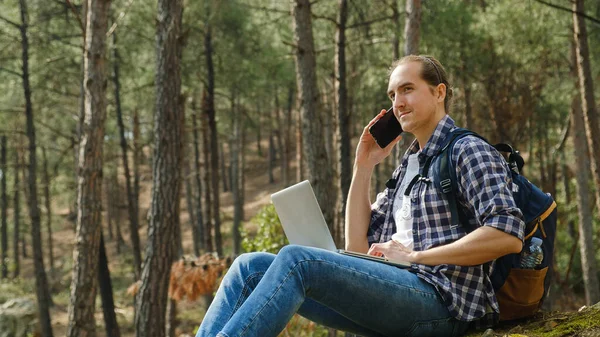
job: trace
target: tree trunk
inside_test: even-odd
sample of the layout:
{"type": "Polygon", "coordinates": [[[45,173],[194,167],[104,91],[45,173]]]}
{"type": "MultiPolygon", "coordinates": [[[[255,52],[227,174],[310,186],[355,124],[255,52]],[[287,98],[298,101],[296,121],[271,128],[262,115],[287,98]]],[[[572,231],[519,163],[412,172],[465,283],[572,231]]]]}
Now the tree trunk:
{"type": "Polygon", "coordinates": [[[240,227],[243,219],[242,217],[243,207],[240,188],[241,179],[240,160],[241,131],[240,133],[243,115],[235,113],[238,109],[235,105],[235,95],[233,95],[232,100],[232,108],[231,106],[233,136],[231,139],[230,153],[232,173],[232,193],[234,208],[234,213],[232,229],[234,256],[240,254],[241,250],[241,242],[240,227]]]}
{"type": "MultiPolygon", "coordinates": [[[[196,209],[196,223],[193,224],[197,229],[197,235],[198,247],[200,251],[212,245],[205,245],[207,236],[210,242],[210,226],[206,233],[203,221],[204,221],[202,206],[202,190],[199,146],[199,142],[197,120],[196,109],[194,105],[192,108],[192,115],[194,146],[194,174],[196,185],[196,192],[197,190],[195,201],[196,209]]],[[[195,101],[192,102],[195,106],[195,101]]]]}
{"type": "MultiPolygon", "coordinates": [[[[338,164],[340,193],[338,211],[338,218],[340,223],[343,222],[348,194],[352,176],[351,151],[351,144],[349,128],[349,122],[350,118],[348,109],[347,98],[346,71],[346,63],[345,52],[346,38],[345,33],[348,14],[348,5],[347,0],[339,0],[339,6],[338,27],[336,37],[336,56],[334,61],[336,72],[336,80],[335,84],[336,88],[338,127],[337,134],[338,156],[339,160],[338,164]]],[[[336,231],[337,235],[335,239],[338,246],[343,245],[343,231],[336,231]]],[[[343,227],[338,225],[339,228],[343,227]]]]}
{"type": "MultiPolygon", "coordinates": [[[[110,181],[111,176],[106,175],[103,180],[103,191],[104,197],[103,199],[104,203],[104,207],[106,211],[106,221],[107,223],[109,240],[114,240],[114,229],[113,231],[114,224],[113,220],[114,216],[113,215],[112,203],[113,195],[111,189],[112,180],[110,181]]],[[[103,173],[104,176],[106,174],[106,170],[103,173]]]]}
{"type": "Polygon", "coordinates": [[[189,216],[189,221],[192,232],[193,247],[194,255],[199,257],[201,252],[199,237],[198,232],[198,228],[196,225],[196,213],[194,209],[194,205],[193,190],[192,185],[190,181],[191,176],[190,163],[186,160],[184,160],[183,169],[183,182],[185,186],[185,191],[186,203],[189,216]]]}
{"type": "MultiPolygon", "coordinates": [[[[205,218],[204,216],[205,225],[204,229],[205,241],[205,247],[208,252],[214,251],[212,229],[212,213],[211,190],[211,165],[209,165],[210,159],[208,121],[208,116],[203,113],[202,126],[203,147],[204,169],[204,189],[205,195],[204,199],[205,203],[204,211],[205,218]]],[[[206,91],[203,92],[203,102],[205,101],[206,91]]],[[[197,193],[201,193],[200,188],[197,193]]]]}
{"type": "Polygon", "coordinates": [[[591,305],[597,303],[600,299],[600,285],[598,280],[593,237],[593,217],[592,213],[593,205],[590,199],[589,183],[590,179],[590,167],[589,148],[585,138],[584,121],[579,98],[575,98],[571,111],[572,122],[573,128],[574,154],[576,166],[577,194],[579,225],[579,242],[581,257],[581,264],[583,275],[587,305],[591,305]]]}
{"type": "Polygon", "coordinates": [[[42,146],[43,164],[43,174],[44,194],[46,213],[46,220],[47,236],[50,270],[54,270],[53,240],[52,231],[52,215],[50,193],[50,182],[46,152],[46,148],[42,146]]]}
{"type": "Polygon", "coordinates": [[[19,252],[20,230],[20,190],[21,186],[19,178],[19,171],[20,163],[19,158],[18,151],[15,151],[14,187],[13,191],[14,195],[13,200],[14,225],[13,232],[13,257],[14,261],[13,278],[19,277],[20,271],[20,256],[19,252]]]}
{"type": "Polygon", "coordinates": [[[304,169],[305,165],[304,160],[304,153],[302,135],[302,113],[298,110],[296,121],[296,160],[297,164],[296,175],[296,181],[298,182],[303,181],[304,175],[304,169]]]}
{"type": "Polygon", "coordinates": [[[273,173],[275,166],[276,156],[276,152],[274,142],[274,134],[272,126],[271,125],[269,132],[269,139],[268,160],[268,171],[269,181],[270,185],[275,183],[274,173],[273,173]]]}
{"type": "Polygon", "coordinates": [[[108,17],[110,1],[94,0],[88,0],[87,11],[84,70],[85,102],[85,114],[82,126],[82,130],[78,168],[77,224],[71,287],[71,295],[69,309],[69,322],[66,336],[74,337],[79,336],[95,336],[96,332],[94,316],[98,266],[98,258],[101,233],[102,213],[102,178],[104,127],[106,115],[106,34],[108,27],[108,17]]]}
{"type": "MultiPolygon", "coordinates": [[[[167,337],[177,337],[176,333],[176,329],[180,322],[177,319],[177,302],[174,298],[169,298],[168,300],[166,316],[167,318],[167,323],[165,331],[167,337]]],[[[175,256],[173,263],[180,259],[183,253],[182,241],[181,234],[181,229],[178,225],[175,230],[176,230],[176,244],[179,252],[175,256]]]]}
{"type": "Polygon", "coordinates": [[[0,139],[0,162],[1,178],[0,176],[1,212],[0,232],[1,238],[1,278],[4,279],[8,278],[8,243],[7,220],[8,201],[6,183],[7,167],[6,148],[7,138],[3,135],[0,139]]]}
{"type": "Polygon", "coordinates": [[[257,105],[256,110],[257,115],[258,125],[255,129],[256,133],[256,140],[258,156],[262,158],[263,157],[262,144],[262,136],[261,131],[262,122],[262,111],[261,107],[257,105]]]}
{"type": "Polygon", "coordinates": [[[292,134],[292,123],[293,117],[292,117],[294,90],[291,85],[288,91],[287,106],[287,112],[285,118],[286,119],[284,137],[285,149],[282,153],[283,166],[282,171],[284,172],[282,178],[283,182],[283,186],[288,186],[290,183],[291,172],[290,171],[290,163],[292,147],[291,132],[292,134]]]}
{"type": "Polygon", "coordinates": [[[156,85],[156,107],[154,123],[153,188],[148,233],[148,240],[142,274],[142,283],[137,296],[135,324],[137,337],[165,337],[166,314],[171,266],[178,253],[179,225],[180,206],[181,166],[183,157],[184,121],[183,100],[181,96],[181,64],[182,49],[181,36],[183,0],[158,0],[157,32],[156,45],[157,56],[156,85]]]}
{"type": "Polygon", "coordinates": [[[576,12],[585,13],[584,0],[574,0],[573,5],[574,38],[576,49],[576,56],[577,70],[579,82],[579,89],[581,97],[581,104],[585,121],[585,132],[589,149],[591,154],[591,161],[592,175],[596,192],[596,206],[600,211],[600,162],[600,128],[595,104],[593,80],[590,67],[589,52],[587,37],[586,23],[583,18],[576,14],[576,12]]]}
{"type": "Polygon", "coordinates": [[[141,272],[141,265],[142,261],[140,244],[138,217],[136,213],[136,201],[135,192],[131,180],[128,157],[128,147],[125,135],[125,129],[122,114],[120,95],[120,88],[119,65],[121,61],[118,49],[117,36],[114,31],[112,35],[113,41],[113,78],[114,87],[115,107],[120,138],[121,154],[125,178],[127,201],[127,206],[129,218],[129,225],[130,237],[132,245],[132,250],[134,261],[134,280],[139,280],[141,272]]]}
{"type": "Polygon", "coordinates": [[[22,50],[22,80],[25,102],[26,124],[26,131],[29,143],[28,192],[28,198],[29,212],[31,220],[31,228],[34,266],[36,283],[36,293],[38,305],[38,316],[40,327],[42,337],[49,337],[53,336],[49,308],[52,303],[43,258],[43,253],[42,249],[40,212],[38,203],[37,184],[36,138],[34,120],[31,98],[31,90],[29,80],[29,69],[28,64],[29,58],[28,47],[29,49],[28,34],[28,17],[26,0],[19,0],[21,23],[20,27],[22,50]]]}
{"type": "Polygon", "coordinates": [[[226,158],[224,148],[224,142],[220,142],[219,144],[220,162],[221,178],[223,186],[223,192],[229,192],[229,186],[228,181],[229,181],[227,172],[229,172],[229,170],[227,167],[226,158]]]}
{"type": "Polygon", "coordinates": [[[121,250],[125,243],[122,235],[121,228],[120,206],[121,202],[121,197],[122,195],[117,173],[118,167],[113,170],[107,178],[109,179],[108,186],[106,190],[106,193],[108,216],[110,220],[114,225],[115,232],[115,236],[117,248],[117,253],[120,254],[121,250]]]}
{"type": "Polygon", "coordinates": [[[318,105],[319,101],[316,77],[316,63],[311,20],[311,5],[309,0],[294,0],[292,4],[292,14],[294,18],[294,29],[295,41],[297,46],[295,54],[297,80],[301,105],[303,144],[307,160],[307,174],[324,214],[325,220],[333,233],[333,218],[336,202],[336,194],[333,186],[332,173],[330,169],[323,169],[322,164],[329,162],[322,135],[322,128],[318,105]]]}
{"type": "Polygon", "coordinates": [[[283,183],[287,175],[286,171],[286,161],[287,155],[285,154],[286,150],[282,134],[283,132],[285,135],[286,130],[282,122],[281,115],[281,110],[279,102],[279,94],[276,89],[275,98],[275,110],[276,128],[274,131],[277,143],[277,147],[280,153],[279,157],[280,161],[280,179],[283,183]]]}
{"type": "MultiPolygon", "coordinates": [[[[219,179],[219,156],[218,137],[215,114],[214,98],[215,82],[214,68],[213,63],[212,28],[209,22],[205,29],[206,29],[204,42],[207,73],[208,73],[205,99],[203,103],[204,112],[207,116],[210,133],[210,161],[206,164],[210,163],[211,169],[212,199],[212,212],[214,224],[215,240],[216,251],[220,257],[223,253],[223,245],[220,228],[221,221],[220,216],[219,179]]],[[[210,17],[210,3],[207,3],[207,18],[210,17]]]]}
{"type": "MultiPolygon", "coordinates": [[[[562,151],[561,154],[562,178],[563,186],[565,195],[565,199],[566,205],[571,205],[572,199],[572,195],[570,185],[570,179],[571,177],[566,161],[565,151],[562,151]]],[[[573,219],[568,219],[568,230],[569,236],[574,240],[576,235],[575,232],[575,224],[573,219]]]]}
{"type": "Polygon", "coordinates": [[[134,183],[133,181],[134,189],[134,200],[135,218],[138,219],[138,225],[139,223],[139,205],[140,183],[140,171],[139,166],[142,161],[142,146],[140,142],[140,124],[139,117],[137,109],[134,109],[133,122],[133,165],[134,183]]]}
{"type": "Polygon", "coordinates": [[[404,34],[405,40],[404,53],[405,55],[418,54],[419,52],[420,35],[421,15],[422,10],[421,5],[421,0],[406,0],[406,18],[404,34]]]}
{"type": "Polygon", "coordinates": [[[121,336],[115,312],[115,308],[113,296],[113,290],[105,247],[105,244],[102,232],[100,236],[99,256],[98,265],[99,263],[98,272],[98,282],[100,290],[100,295],[102,303],[104,320],[105,324],[105,329],[107,337],[119,337],[121,336]]]}

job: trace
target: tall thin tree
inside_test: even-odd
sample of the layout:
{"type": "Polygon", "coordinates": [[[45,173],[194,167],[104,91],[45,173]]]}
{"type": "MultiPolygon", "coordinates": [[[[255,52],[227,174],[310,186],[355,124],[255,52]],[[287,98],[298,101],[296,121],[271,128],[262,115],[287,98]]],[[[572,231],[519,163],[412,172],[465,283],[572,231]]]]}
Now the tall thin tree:
{"type": "Polygon", "coordinates": [[[50,268],[50,270],[54,270],[53,238],[52,231],[52,213],[50,195],[50,180],[48,168],[48,160],[45,147],[42,147],[43,171],[44,197],[46,213],[46,227],[47,233],[48,253],[50,268]]]}
{"type": "Polygon", "coordinates": [[[197,117],[196,112],[195,101],[193,101],[192,111],[191,120],[192,118],[194,144],[193,142],[194,154],[194,158],[193,162],[194,166],[194,176],[197,193],[195,195],[195,204],[196,222],[192,225],[196,227],[197,238],[194,238],[195,246],[197,245],[197,250],[200,251],[206,247],[205,242],[205,237],[207,234],[210,241],[210,232],[206,234],[204,226],[204,219],[202,205],[202,188],[200,162],[200,155],[197,117]]]}
{"type": "Polygon", "coordinates": [[[576,163],[577,198],[579,222],[579,243],[581,255],[581,264],[587,305],[591,305],[597,303],[600,299],[600,285],[597,274],[597,265],[595,259],[595,252],[593,238],[593,213],[592,215],[593,204],[590,198],[589,182],[590,180],[590,163],[589,148],[585,138],[584,121],[581,106],[581,100],[577,98],[572,101],[571,118],[574,129],[573,133],[575,165],[576,163]]]}
{"type": "MultiPolygon", "coordinates": [[[[316,76],[316,60],[311,19],[311,4],[309,0],[295,0],[291,2],[296,48],[295,52],[296,68],[296,75],[299,91],[299,95],[301,104],[303,149],[306,155],[307,175],[315,191],[316,196],[324,212],[325,220],[329,226],[333,226],[333,211],[335,209],[336,195],[334,187],[333,189],[332,170],[322,168],[322,163],[329,162],[323,139],[321,119],[319,115],[319,97],[316,76]]],[[[334,233],[334,228],[329,229],[334,233]]]]}
{"type": "Polygon", "coordinates": [[[96,336],[96,331],[94,314],[97,289],[98,264],[102,227],[102,183],[104,128],[106,116],[106,38],[110,0],[87,0],[84,70],[84,84],[85,94],[84,107],[85,111],[79,148],[77,214],[76,241],[74,252],[74,262],[72,276],[67,336],[96,336]]]}
{"type": "Polygon", "coordinates": [[[7,214],[8,208],[7,183],[7,143],[7,139],[4,134],[0,139],[0,168],[1,172],[0,181],[0,192],[1,196],[0,200],[1,218],[0,226],[1,244],[1,277],[4,279],[8,277],[8,249],[7,214]]]}
{"type": "Polygon", "coordinates": [[[574,0],[572,3],[574,30],[574,38],[576,50],[576,57],[577,71],[579,83],[579,89],[581,97],[581,104],[585,121],[585,131],[591,155],[592,178],[596,187],[596,206],[600,211],[600,122],[598,119],[594,94],[594,87],[590,64],[590,57],[588,43],[588,35],[585,20],[577,13],[585,13],[584,0],[574,0]]]}
{"type": "Polygon", "coordinates": [[[340,247],[343,242],[343,222],[348,194],[352,176],[350,133],[350,117],[348,107],[348,93],[346,81],[346,29],[348,14],[348,0],[338,0],[339,11],[337,25],[336,39],[335,74],[336,79],[335,84],[336,91],[338,127],[337,133],[338,159],[339,182],[340,194],[337,217],[338,221],[335,240],[340,247]]]}
{"type": "Polygon", "coordinates": [[[154,121],[153,181],[148,240],[142,276],[142,283],[137,296],[135,324],[137,337],[165,337],[166,313],[171,265],[179,249],[177,242],[179,228],[181,176],[181,166],[183,162],[184,116],[181,93],[181,83],[182,27],[183,0],[158,0],[156,44],[157,59],[155,80],[156,86],[156,107],[154,121]]]}
{"type": "Polygon", "coordinates": [[[20,189],[21,187],[19,175],[20,162],[19,157],[19,152],[18,149],[15,153],[15,161],[13,193],[14,193],[13,200],[13,215],[14,219],[13,234],[13,259],[14,261],[13,278],[19,277],[20,271],[20,256],[19,252],[20,230],[20,189]]]}
{"type": "Polygon", "coordinates": [[[210,173],[211,171],[212,205],[212,210],[215,242],[216,250],[219,255],[223,255],[223,245],[221,231],[220,227],[221,223],[220,214],[219,179],[219,151],[218,136],[214,98],[215,92],[215,74],[213,62],[212,21],[210,7],[212,2],[206,1],[206,23],[204,39],[204,46],[207,74],[206,96],[203,105],[204,112],[207,116],[210,135],[210,162],[205,164],[211,166],[210,173]]]}
{"type": "Polygon", "coordinates": [[[113,74],[112,78],[114,85],[115,108],[117,117],[117,122],[119,130],[121,153],[126,186],[127,203],[127,207],[129,218],[129,229],[132,246],[132,250],[134,261],[134,277],[137,281],[141,274],[141,250],[140,245],[138,217],[136,210],[136,199],[134,189],[132,185],[131,176],[129,165],[127,140],[125,136],[125,128],[123,120],[120,93],[121,95],[120,76],[120,65],[121,61],[117,41],[117,34],[113,31],[112,38],[113,45],[112,48],[112,58],[113,74]]]}
{"type": "MultiPolygon", "coordinates": [[[[29,142],[29,162],[27,179],[28,181],[28,190],[26,194],[28,199],[29,212],[31,220],[31,227],[33,254],[36,284],[36,292],[41,333],[42,337],[52,337],[53,335],[49,309],[52,303],[44,264],[42,246],[40,213],[38,201],[37,182],[36,132],[35,128],[31,95],[31,89],[29,79],[29,64],[28,13],[26,0],[19,1],[21,23],[19,27],[21,37],[22,55],[22,80],[25,102],[26,126],[26,131],[29,142]]],[[[25,243],[23,247],[25,250],[25,243]]]]}
{"type": "Polygon", "coordinates": [[[121,335],[115,312],[115,307],[113,295],[113,288],[108,265],[108,261],[103,234],[101,233],[99,249],[99,258],[98,262],[99,266],[98,271],[98,282],[100,290],[100,295],[102,303],[104,321],[105,323],[105,329],[107,337],[120,337],[121,335]]]}

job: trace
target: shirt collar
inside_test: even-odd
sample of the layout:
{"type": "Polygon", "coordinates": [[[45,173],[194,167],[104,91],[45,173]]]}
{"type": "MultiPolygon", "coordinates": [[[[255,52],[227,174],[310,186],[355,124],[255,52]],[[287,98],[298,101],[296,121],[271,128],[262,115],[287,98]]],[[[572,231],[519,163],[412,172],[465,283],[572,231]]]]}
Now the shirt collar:
{"type": "MultiPolygon", "coordinates": [[[[444,142],[446,136],[448,132],[455,128],[455,122],[450,116],[446,114],[439,122],[431,136],[425,146],[420,152],[424,155],[429,157],[435,155],[441,148],[444,142]]],[[[415,139],[408,149],[406,155],[413,154],[419,152],[419,145],[417,140],[415,139]]]]}

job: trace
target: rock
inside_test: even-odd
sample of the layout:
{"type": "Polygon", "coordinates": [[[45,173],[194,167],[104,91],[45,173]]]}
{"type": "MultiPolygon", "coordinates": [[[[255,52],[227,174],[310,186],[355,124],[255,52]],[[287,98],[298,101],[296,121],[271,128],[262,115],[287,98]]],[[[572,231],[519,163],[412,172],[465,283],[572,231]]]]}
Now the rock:
{"type": "Polygon", "coordinates": [[[16,298],[8,301],[0,306],[0,337],[25,337],[30,336],[38,331],[37,308],[35,301],[28,298],[16,298]]]}

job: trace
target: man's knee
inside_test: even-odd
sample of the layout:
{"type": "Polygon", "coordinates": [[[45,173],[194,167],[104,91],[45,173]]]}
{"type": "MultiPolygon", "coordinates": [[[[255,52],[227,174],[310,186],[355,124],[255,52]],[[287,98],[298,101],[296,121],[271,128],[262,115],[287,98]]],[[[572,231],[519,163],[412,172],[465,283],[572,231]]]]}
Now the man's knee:
{"type": "Polygon", "coordinates": [[[244,276],[247,276],[254,273],[264,273],[275,259],[275,255],[269,253],[261,252],[251,252],[242,254],[235,259],[230,269],[232,271],[239,273],[244,276]]]}

